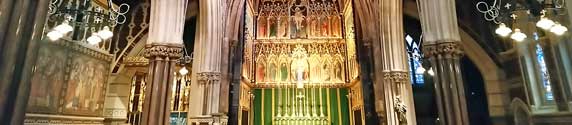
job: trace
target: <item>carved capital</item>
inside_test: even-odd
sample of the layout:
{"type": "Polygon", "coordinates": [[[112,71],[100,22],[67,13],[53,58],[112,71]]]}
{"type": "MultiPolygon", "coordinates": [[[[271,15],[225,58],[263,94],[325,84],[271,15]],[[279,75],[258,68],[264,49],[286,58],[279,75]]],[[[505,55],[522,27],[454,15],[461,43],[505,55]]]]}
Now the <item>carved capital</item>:
{"type": "Polygon", "coordinates": [[[439,53],[443,55],[457,57],[462,56],[463,52],[462,47],[459,42],[448,42],[439,44],[437,48],[439,53]]]}
{"type": "Polygon", "coordinates": [[[390,72],[385,72],[384,75],[384,79],[393,81],[398,82],[405,82],[409,80],[409,74],[408,72],[398,71],[388,71],[390,72]]]}
{"type": "Polygon", "coordinates": [[[438,50],[436,45],[434,44],[430,44],[428,45],[423,45],[423,47],[422,48],[424,57],[432,57],[437,55],[438,54],[438,50]]]}
{"type": "Polygon", "coordinates": [[[149,58],[152,57],[163,57],[176,58],[180,58],[182,55],[183,50],[183,46],[179,44],[148,44],[146,47],[145,53],[145,57],[149,58]]]}
{"type": "Polygon", "coordinates": [[[462,56],[463,56],[463,52],[462,47],[459,42],[441,42],[443,43],[439,43],[426,45],[423,46],[423,52],[426,58],[427,57],[428,58],[438,56],[443,56],[449,58],[456,58],[462,56]]]}
{"type": "Polygon", "coordinates": [[[197,80],[202,81],[220,81],[221,77],[221,73],[219,72],[200,72],[202,73],[197,73],[197,80]]]}

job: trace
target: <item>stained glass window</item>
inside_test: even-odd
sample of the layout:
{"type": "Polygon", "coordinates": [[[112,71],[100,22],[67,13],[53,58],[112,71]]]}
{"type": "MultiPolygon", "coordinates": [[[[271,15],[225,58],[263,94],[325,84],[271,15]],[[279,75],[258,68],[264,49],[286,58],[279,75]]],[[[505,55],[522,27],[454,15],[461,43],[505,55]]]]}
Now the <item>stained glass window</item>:
{"type": "MultiPolygon", "coordinates": [[[[550,77],[548,72],[547,69],[545,61],[544,54],[542,47],[538,44],[534,47],[536,47],[536,56],[539,65],[539,69],[541,74],[542,86],[545,91],[544,95],[545,95],[546,100],[551,101],[553,100],[553,94],[551,88],[551,84],[549,79],[550,77]]],[[[533,33],[533,36],[536,41],[540,40],[539,39],[539,37],[538,33],[533,33]]]]}
{"type": "Polygon", "coordinates": [[[536,50],[537,58],[540,70],[542,80],[543,84],[543,88],[545,89],[545,95],[547,100],[553,100],[553,96],[551,88],[551,84],[549,78],[550,78],[549,74],[547,70],[546,64],[544,59],[544,55],[542,47],[538,44],[536,46],[536,50]]]}
{"type": "Polygon", "coordinates": [[[421,63],[421,59],[420,44],[421,46],[420,42],[414,40],[410,35],[406,35],[405,40],[406,40],[408,56],[409,65],[410,69],[409,68],[410,76],[411,76],[410,79],[412,84],[422,84],[424,83],[423,74],[425,71],[422,67],[421,63]]]}

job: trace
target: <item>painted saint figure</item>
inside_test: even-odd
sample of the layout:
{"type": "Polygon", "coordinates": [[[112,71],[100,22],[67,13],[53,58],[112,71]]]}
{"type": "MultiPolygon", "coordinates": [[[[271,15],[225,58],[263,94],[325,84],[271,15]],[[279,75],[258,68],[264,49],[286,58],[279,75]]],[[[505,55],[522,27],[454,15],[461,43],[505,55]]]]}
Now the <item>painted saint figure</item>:
{"type": "Polygon", "coordinates": [[[266,33],[267,35],[267,20],[266,18],[261,16],[261,17],[258,18],[259,23],[258,26],[258,38],[265,38],[267,37],[266,33]]]}
{"type": "Polygon", "coordinates": [[[276,37],[277,35],[277,28],[278,24],[276,23],[279,23],[275,21],[278,21],[273,17],[268,17],[268,21],[269,29],[270,33],[269,31],[269,37],[276,37]]]}
{"type": "Polygon", "coordinates": [[[265,73],[266,69],[264,64],[263,63],[259,63],[256,70],[257,70],[256,73],[257,74],[256,77],[256,81],[263,82],[265,81],[265,77],[266,77],[265,73]]]}

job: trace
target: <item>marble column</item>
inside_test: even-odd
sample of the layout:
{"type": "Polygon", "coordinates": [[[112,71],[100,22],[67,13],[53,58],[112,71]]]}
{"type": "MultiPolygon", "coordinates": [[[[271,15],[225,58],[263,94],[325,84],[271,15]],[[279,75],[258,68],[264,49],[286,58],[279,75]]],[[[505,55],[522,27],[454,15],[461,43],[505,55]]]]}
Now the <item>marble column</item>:
{"type": "Polygon", "coordinates": [[[461,72],[460,59],[463,55],[458,28],[455,3],[455,0],[432,0],[434,1],[421,0],[419,4],[420,8],[420,14],[424,38],[423,49],[424,57],[430,64],[435,73],[434,80],[439,118],[439,122],[444,125],[469,125],[468,116],[465,97],[464,85],[461,72]]]}
{"type": "Polygon", "coordinates": [[[381,39],[379,46],[381,49],[381,58],[375,58],[381,62],[382,62],[380,66],[375,67],[382,67],[383,77],[383,82],[375,84],[382,84],[384,100],[383,106],[387,110],[378,114],[385,113],[386,121],[385,121],[387,125],[416,125],[415,111],[414,106],[412,88],[409,78],[409,68],[406,49],[405,45],[403,25],[403,19],[402,0],[385,0],[380,2],[380,16],[381,27],[380,31],[381,39]]]}
{"type": "Polygon", "coordinates": [[[174,69],[177,60],[182,56],[183,32],[187,0],[151,0],[151,6],[150,23],[148,39],[145,51],[145,56],[149,59],[148,76],[144,102],[143,106],[142,123],[144,125],[169,125],[170,109],[170,101],[174,72],[176,72],[174,69]]]}
{"type": "Polygon", "coordinates": [[[189,114],[189,123],[212,124],[218,125],[221,124],[226,124],[228,119],[227,114],[228,107],[224,108],[227,104],[221,105],[221,103],[228,102],[228,95],[223,95],[223,93],[228,93],[228,87],[228,83],[223,84],[221,78],[221,66],[223,57],[223,48],[227,48],[228,42],[224,37],[226,22],[226,0],[201,0],[199,3],[199,12],[193,62],[192,81],[191,88],[189,114]]]}
{"type": "Polygon", "coordinates": [[[37,58],[38,48],[38,44],[41,40],[44,32],[44,25],[47,18],[47,13],[49,1],[45,0],[40,1],[32,0],[3,0],[0,4],[0,90],[0,113],[0,123],[11,124],[23,124],[30,92],[30,79],[33,72],[35,63],[37,58]]]}

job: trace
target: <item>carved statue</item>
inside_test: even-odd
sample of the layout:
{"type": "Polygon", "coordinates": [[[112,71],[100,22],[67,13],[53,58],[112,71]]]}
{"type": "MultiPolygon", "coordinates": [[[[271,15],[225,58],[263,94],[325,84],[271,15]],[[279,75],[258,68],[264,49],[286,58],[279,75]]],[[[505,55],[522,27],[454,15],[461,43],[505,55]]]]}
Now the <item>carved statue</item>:
{"type": "Polygon", "coordinates": [[[398,120],[400,125],[407,125],[407,121],[406,117],[407,109],[406,105],[402,102],[399,96],[398,95],[395,99],[395,101],[394,105],[395,105],[394,109],[397,114],[398,120]]]}
{"type": "Polygon", "coordinates": [[[294,15],[293,18],[296,25],[296,29],[299,30],[301,30],[302,26],[303,28],[302,22],[304,21],[305,17],[302,12],[305,10],[301,10],[300,7],[296,7],[294,11],[294,15]]]}

